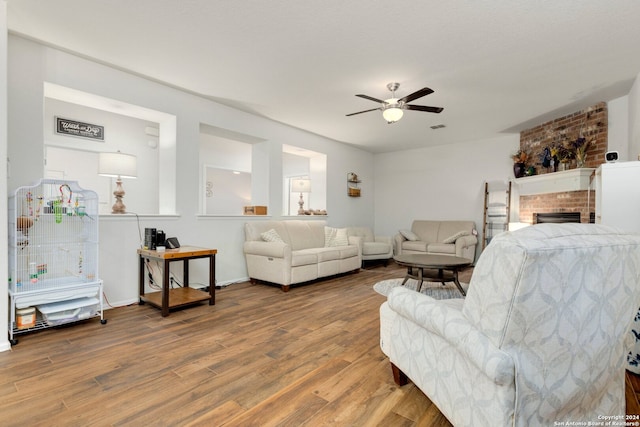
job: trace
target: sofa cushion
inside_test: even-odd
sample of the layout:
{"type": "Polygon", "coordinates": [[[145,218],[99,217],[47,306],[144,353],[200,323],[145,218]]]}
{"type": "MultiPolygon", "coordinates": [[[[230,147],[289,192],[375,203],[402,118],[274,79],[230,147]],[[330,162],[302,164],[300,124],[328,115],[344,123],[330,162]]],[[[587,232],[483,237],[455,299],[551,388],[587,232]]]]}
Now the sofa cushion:
{"type": "Polygon", "coordinates": [[[455,244],[437,243],[432,243],[427,245],[427,251],[430,253],[446,254],[450,254],[455,255],[456,251],[455,244]]]}
{"type": "Polygon", "coordinates": [[[418,240],[429,243],[439,241],[437,240],[438,234],[438,230],[440,226],[441,221],[414,220],[412,224],[411,231],[415,233],[419,238],[418,240]]]}
{"type": "Polygon", "coordinates": [[[345,259],[350,257],[354,257],[358,255],[358,247],[355,245],[349,245],[345,246],[329,247],[307,249],[293,252],[293,259],[296,261],[292,262],[292,266],[316,263],[320,263],[329,261],[345,259]],[[293,263],[298,261],[298,264],[293,263]]]}
{"type": "Polygon", "coordinates": [[[362,248],[362,255],[372,255],[385,254],[390,251],[390,244],[386,242],[365,242],[362,248]]]}
{"type": "Polygon", "coordinates": [[[427,243],[423,241],[406,241],[402,242],[402,249],[405,250],[416,251],[427,252],[427,243]]]}
{"type": "Polygon", "coordinates": [[[413,232],[409,230],[403,229],[404,230],[399,230],[399,233],[406,239],[410,241],[415,241],[419,240],[419,237],[413,232]]]}
{"type": "Polygon", "coordinates": [[[346,246],[342,246],[335,248],[338,249],[340,253],[340,258],[338,259],[344,259],[356,257],[359,255],[359,249],[357,245],[350,245],[346,246]]]}
{"type": "Polygon", "coordinates": [[[442,221],[438,229],[437,239],[432,242],[444,242],[444,240],[453,236],[457,233],[461,231],[468,231],[468,235],[472,233],[474,228],[474,223],[471,221],[442,221]]]}
{"type": "Polygon", "coordinates": [[[260,234],[263,241],[270,242],[284,242],[280,236],[275,229],[271,229],[267,231],[260,234]]]}
{"type": "Polygon", "coordinates": [[[272,229],[275,230],[280,237],[285,243],[290,244],[289,239],[289,235],[284,221],[252,221],[245,223],[245,241],[264,241],[261,235],[262,233],[267,232],[272,229]]]}
{"type": "Polygon", "coordinates": [[[367,227],[348,227],[347,232],[348,236],[362,237],[362,242],[375,242],[375,237],[371,228],[367,227]]]}
{"type": "Polygon", "coordinates": [[[304,250],[293,251],[292,254],[291,266],[293,267],[313,264],[317,264],[318,260],[318,254],[316,249],[302,249],[304,250]]]}
{"type": "Polygon", "coordinates": [[[340,259],[340,251],[338,247],[328,247],[324,248],[319,248],[316,250],[317,256],[318,263],[334,260],[340,259]]]}
{"type": "Polygon", "coordinates": [[[455,243],[458,238],[471,234],[471,232],[467,230],[462,230],[444,239],[442,243],[448,244],[449,243],[455,243]]]}
{"type": "Polygon", "coordinates": [[[289,220],[281,222],[286,225],[286,227],[289,237],[289,242],[291,245],[293,250],[298,250],[322,247],[324,246],[324,226],[327,224],[323,221],[310,221],[289,220]]]}

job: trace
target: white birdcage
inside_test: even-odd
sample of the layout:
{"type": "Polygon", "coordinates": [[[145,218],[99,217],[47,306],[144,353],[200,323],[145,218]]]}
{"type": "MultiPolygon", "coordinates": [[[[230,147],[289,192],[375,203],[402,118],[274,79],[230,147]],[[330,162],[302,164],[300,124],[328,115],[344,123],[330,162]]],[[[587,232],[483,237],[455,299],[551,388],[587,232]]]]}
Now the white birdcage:
{"type": "MultiPolygon", "coordinates": [[[[12,338],[15,333],[51,326],[39,313],[35,325],[20,328],[16,320],[16,310],[75,300],[80,309],[70,312],[67,320],[71,322],[86,318],[88,313],[95,315],[99,314],[103,323],[102,283],[98,274],[98,197],[94,191],[82,189],[75,181],[53,180],[46,179],[33,186],[19,187],[9,199],[9,291],[11,299],[11,317],[9,326],[11,343],[17,342],[12,338]],[[83,298],[92,306],[88,309],[82,309],[83,298]],[[99,307],[92,307],[97,299],[99,307]]],[[[50,311],[51,306],[46,310],[38,310],[38,313],[50,311]]]]}

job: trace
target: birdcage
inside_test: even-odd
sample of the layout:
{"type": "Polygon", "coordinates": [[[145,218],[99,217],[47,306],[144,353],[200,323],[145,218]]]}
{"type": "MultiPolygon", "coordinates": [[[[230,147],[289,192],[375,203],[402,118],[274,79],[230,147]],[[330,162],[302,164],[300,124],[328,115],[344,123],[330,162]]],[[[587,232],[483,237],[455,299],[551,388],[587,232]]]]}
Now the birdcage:
{"type": "Polygon", "coordinates": [[[9,199],[9,292],[11,300],[11,315],[9,327],[11,342],[15,344],[13,334],[75,321],[99,315],[103,323],[102,284],[98,274],[98,197],[94,191],[82,189],[75,181],[42,179],[37,185],[20,187],[9,199]],[[36,322],[25,328],[19,328],[16,322],[16,310],[36,307],[36,322]],[[63,314],[43,316],[44,312],[51,313],[52,305],[70,302],[79,309],[63,314]],[[47,321],[51,318],[56,318],[56,322],[47,321]]]}

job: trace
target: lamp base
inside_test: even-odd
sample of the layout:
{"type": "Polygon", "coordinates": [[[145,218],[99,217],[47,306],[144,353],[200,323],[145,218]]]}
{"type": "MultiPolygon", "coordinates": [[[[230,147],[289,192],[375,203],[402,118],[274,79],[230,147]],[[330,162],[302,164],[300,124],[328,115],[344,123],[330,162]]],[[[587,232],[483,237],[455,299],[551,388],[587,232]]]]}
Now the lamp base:
{"type": "Polygon", "coordinates": [[[122,182],[119,177],[116,181],[116,189],[113,193],[116,199],[115,203],[112,207],[112,214],[122,214],[126,213],[126,207],[122,201],[125,192],[122,186],[122,182]]]}
{"type": "Polygon", "coordinates": [[[305,213],[305,211],[303,207],[304,205],[303,194],[301,191],[299,201],[298,203],[299,205],[298,215],[304,215],[305,213]]]}

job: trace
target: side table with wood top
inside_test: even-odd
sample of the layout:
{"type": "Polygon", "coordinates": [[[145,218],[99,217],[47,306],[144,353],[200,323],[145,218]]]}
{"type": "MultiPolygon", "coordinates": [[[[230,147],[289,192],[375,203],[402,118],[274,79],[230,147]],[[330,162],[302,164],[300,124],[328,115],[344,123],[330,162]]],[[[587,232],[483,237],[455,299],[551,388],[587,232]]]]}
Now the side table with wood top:
{"type": "Polygon", "coordinates": [[[208,300],[210,305],[215,305],[215,256],[218,250],[191,246],[182,246],[176,249],[170,249],[160,252],[155,250],[141,249],[137,250],[139,258],[139,290],[140,304],[148,303],[160,309],[163,317],[168,316],[170,309],[189,305],[208,300]],[[189,287],[189,260],[202,258],[209,258],[209,293],[189,287]],[[163,265],[163,271],[162,290],[157,292],[145,293],[145,264],[147,260],[161,261],[163,265]],[[183,261],[183,287],[170,289],[170,263],[176,261],[183,261]]]}

